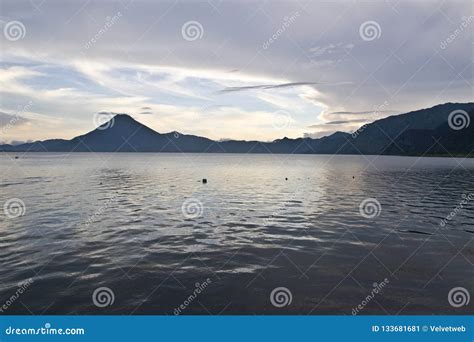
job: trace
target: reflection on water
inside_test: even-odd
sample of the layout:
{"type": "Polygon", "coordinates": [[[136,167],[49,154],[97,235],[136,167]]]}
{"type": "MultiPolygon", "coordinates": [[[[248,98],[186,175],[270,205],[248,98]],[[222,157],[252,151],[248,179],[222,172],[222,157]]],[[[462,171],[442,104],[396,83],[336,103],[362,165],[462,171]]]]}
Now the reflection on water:
{"type": "Polygon", "coordinates": [[[389,280],[382,293],[368,303],[360,314],[432,313],[436,314],[473,313],[469,306],[455,309],[446,301],[449,290],[457,285],[473,290],[474,281],[473,262],[474,203],[468,203],[442,228],[439,223],[462,201],[462,195],[474,192],[474,160],[360,156],[161,154],[79,154],[69,156],[50,154],[27,154],[16,160],[7,154],[0,155],[1,175],[0,191],[2,204],[10,198],[20,198],[26,205],[26,215],[11,219],[2,214],[0,225],[0,302],[4,302],[14,294],[20,282],[31,278],[35,281],[4,313],[13,314],[169,314],[186,301],[182,314],[349,314],[371,291],[375,283],[389,280]],[[112,305],[101,308],[94,305],[91,294],[99,287],[109,287],[116,298],[112,305]],[[277,287],[286,287],[292,294],[292,303],[280,309],[271,304],[270,293],[277,287]],[[382,209],[374,218],[364,218],[358,207],[367,198],[377,199],[382,209]],[[193,300],[188,297],[208,279],[209,283],[193,300]]]}

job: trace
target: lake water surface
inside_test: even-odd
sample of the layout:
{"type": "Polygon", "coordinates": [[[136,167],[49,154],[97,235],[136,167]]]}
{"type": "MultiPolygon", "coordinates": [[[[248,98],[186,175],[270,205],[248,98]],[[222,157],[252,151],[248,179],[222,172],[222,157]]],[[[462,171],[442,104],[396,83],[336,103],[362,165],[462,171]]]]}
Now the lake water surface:
{"type": "Polygon", "coordinates": [[[351,314],[360,305],[357,314],[473,314],[472,302],[459,308],[449,305],[448,292],[455,287],[462,287],[474,294],[474,201],[469,201],[469,194],[474,192],[474,159],[355,156],[188,154],[106,154],[82,153],[70,154],[31,153],[22,155],[0,154],[0,205],[14,199],[23,201],[21,216],[7,208],[0,212],[0,304],[10,301],[5,314],[351,314]],[[106,306],[94,304],[94,291],[107,287],[106,306]],[[31,284],[14,300],[10,300],[22,283],[31,278],[31,284]],[[271,293],[277,288],[285,288],[279,299],[271,293]],[[374,288],[382,289],[368,300],[374,288]]]}

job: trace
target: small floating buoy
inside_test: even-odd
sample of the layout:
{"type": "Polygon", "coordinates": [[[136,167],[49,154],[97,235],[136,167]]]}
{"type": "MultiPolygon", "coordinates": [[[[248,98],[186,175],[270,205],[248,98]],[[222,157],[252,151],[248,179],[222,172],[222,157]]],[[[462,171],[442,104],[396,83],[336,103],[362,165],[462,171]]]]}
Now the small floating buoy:
{"type": "Polygon", "coordinates": [[[202,181],[203,184],[207,184],[207,179],[205,178],[203,178],[202,181]]]}

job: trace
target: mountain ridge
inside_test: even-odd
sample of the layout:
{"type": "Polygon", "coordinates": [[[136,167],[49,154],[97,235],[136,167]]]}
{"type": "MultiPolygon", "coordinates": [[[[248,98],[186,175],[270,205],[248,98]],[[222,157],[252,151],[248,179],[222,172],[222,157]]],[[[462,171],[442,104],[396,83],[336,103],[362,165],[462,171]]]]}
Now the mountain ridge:
{"type": "MultiPolygon", "coordinates": [[[[118,114],[108,121],[91,131],[68,140],[64,139],[52,139],[16,145],[0,145],[0,152],[176,152],[199,153],[285,153],[308,154],[356,154],[421,155],[427,153],[426,137],[430,135],[435,136],[449,144],[446,154],[452,153],[470,155],[474,146],[470,144],[474,123],[463,130],[455,130],[448,127],[448,116],[454,111],[465,111],[474,121],[474,103],[446,103],[427,108],[391,116],[364,125],[353,133],[338,132],[319,138],[304,137],[292,139],[286,137],[269,142],[237,140],[214,141],[208,138],[176,132],[160,133],[142,124],[128,114],[118,114]],[[461,146],[450,143],[454,141],[462,142],[461,146]]],[[[440,149],[430,149],[434,152],[441,153],[440,149]]]]}

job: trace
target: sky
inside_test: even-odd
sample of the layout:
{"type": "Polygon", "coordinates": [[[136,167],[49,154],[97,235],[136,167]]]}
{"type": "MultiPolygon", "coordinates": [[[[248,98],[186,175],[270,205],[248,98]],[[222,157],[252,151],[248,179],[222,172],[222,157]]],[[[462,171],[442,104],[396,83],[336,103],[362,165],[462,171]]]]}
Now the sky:
{"type": "Polygon", "coordinates": [[[175,131],[218,139],[239,139],[269,141],[284,137],[321,137],[337,131],[352,132],[364,124],[385,117],[447,102],[469,102],[473,101],[474,39],[474,1],[407,1],[341,1],[238,1],[196,0],[190,1],[0,0],[0,142],[12,143],[53,138],[69,139],[92,130],[115,113],[126,113],[160,133],[175,131]]]}

